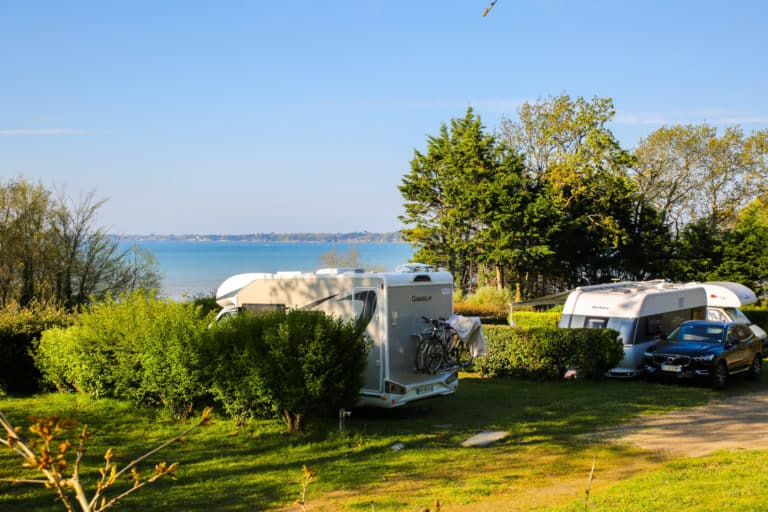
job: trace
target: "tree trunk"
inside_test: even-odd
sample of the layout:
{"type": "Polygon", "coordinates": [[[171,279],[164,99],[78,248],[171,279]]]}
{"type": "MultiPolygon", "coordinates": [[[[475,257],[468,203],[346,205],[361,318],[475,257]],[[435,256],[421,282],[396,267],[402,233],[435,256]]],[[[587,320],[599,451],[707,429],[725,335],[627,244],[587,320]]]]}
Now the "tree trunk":
{"type": "Polygon", "coordinates": [[[283,410],[283,416],[287,426],[289,432],[293,433],[301,431],[303,428],[303,416],[301,413],[297,413],[286,410],[283,410]]]}
{"type": "Polygon", "coordinates": [[[504,268],[500,265],[496,265],[496,284],[497,290],[501,290],[500,291],[504,289],[504,268]]]}

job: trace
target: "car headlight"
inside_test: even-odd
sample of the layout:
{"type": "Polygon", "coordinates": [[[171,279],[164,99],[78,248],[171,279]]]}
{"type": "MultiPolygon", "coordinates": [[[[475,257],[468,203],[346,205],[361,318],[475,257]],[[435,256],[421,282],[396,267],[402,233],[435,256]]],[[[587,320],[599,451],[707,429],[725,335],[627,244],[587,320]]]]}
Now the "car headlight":
{"type": "Polygon", "coordinates": [[[646,358],[651,358],[653,357],[653,353],[649,352],[644,352],[643,356],[646,358]]]}
{"type": "Polygon", "coordinates": [[[710,354],[708,355],[696,356],[692,358],[694,361],[699,362],[708,362],[712,361],[715,356],[713,355],[715,354],[710,354]]]}

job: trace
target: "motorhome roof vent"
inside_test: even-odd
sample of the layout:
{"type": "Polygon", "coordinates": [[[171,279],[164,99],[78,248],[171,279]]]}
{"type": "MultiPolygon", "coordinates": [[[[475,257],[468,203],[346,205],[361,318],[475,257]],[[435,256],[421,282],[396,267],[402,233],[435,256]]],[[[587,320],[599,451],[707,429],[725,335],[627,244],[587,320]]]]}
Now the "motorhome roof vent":
{"type": "Polygon", "coordinates": [[[437,268],[431,265],[426,264],[422,263],[406,263],[408,264],[403,264],[396,267],[396,272],[405,273],[436,272],[437,268]]]}

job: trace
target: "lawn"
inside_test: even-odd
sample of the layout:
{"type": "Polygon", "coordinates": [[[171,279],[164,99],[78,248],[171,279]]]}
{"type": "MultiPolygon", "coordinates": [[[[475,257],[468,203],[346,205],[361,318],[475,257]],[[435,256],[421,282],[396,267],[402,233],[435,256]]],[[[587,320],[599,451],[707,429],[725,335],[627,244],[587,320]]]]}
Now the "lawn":
{"type": "MultiPolygon", "coordinates": [[[[728,452],[701,459],[665,460],[662,456],[633,447],[590,441],[586,434],[648,414],[703,404],[715,393],[705,388],[630,381],[589,381],[535,382],[516,379],[484,379],[464,374],[456,395],[418,402],[393,410],[354,410],[345,432],[338,432],[335,417],[311,422],[304,434],[288,436],[279,421],[253,421],[240,426],[224,416],[152,458],[143,468],[163,460],[180,462],[176,480],[162,479],[123,501],[120,510],[169,511],[297,510],[303,464],[318,474],[307,490],[307,510],[418,510],[439,500],[442,510],[584,510],[584,489],[594,459],[597,463],[589,508],[596,510],[678,510],[697,506],[700,511],[729,508],[748,510],[768,502],[768,485],[748,492],[766,473],[766,452],[728,452]],[[486,448],[460,448],[459,442],[482,430],[507,430],[512,434],[504,440],[486,448]],[[404,447],[398,451],[391,448],[399,442],[404,447]]],[[[84,461],[86,481],[95,482],[104,451],[112,446],[125,463],[180,431],[184,425],[121,401],[91,399],[81,395],[48,394],[29,398],[0,398],[0,407],[16,424],[26,426],[28,416],[60,414],[88,424],[94,434],[84,461]]],[[[40,487],[0,483],[0,511],[60,510],[51,491],[40,487]]],[[[20,458],[6,449],[0,452],[1,478],[32,476],[21,469],[20,458]]],[[[727,393],[734,396],[768,387],[768,378],[762,382],[734,381],[727,393]]]]}

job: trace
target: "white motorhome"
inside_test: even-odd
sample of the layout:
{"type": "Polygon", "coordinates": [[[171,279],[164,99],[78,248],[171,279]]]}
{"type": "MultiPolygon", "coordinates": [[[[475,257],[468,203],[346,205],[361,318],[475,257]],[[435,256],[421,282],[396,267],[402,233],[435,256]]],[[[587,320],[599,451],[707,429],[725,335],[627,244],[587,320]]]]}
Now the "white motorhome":
{"type": "Polygon", "coordinates": [[[713,281],[711,282],[697,282],[687,283],[686,286],[693,287],[703,287],[707,295],[707,319],[711,320],[736,322],[748,325],[755,335],[765,343],[768,335],[761,327],[754,324],[741,310],[742,306],[757,303],[757,298],[754,292],[748,287],[738,283],[713,281]]]}
{"type": "Polygon", "coordinates": [[[385,407],[396,407],[417,399],[454,393],[458,385],[458,373],[455,368],[433,374],[415,372],[415,357],[419,333],[428,327],[423,318],[449,318],[453,309],[453,279],[450,273],[425,266],[404,266],[397,272],[366,272],[361,269],[322,269],[312,273],[300,272],[256,273],[235,275],[224,281],[217,290],[216,301],[222,308],[217,319],[242,310],[258,313],[265,311],[301,309],[319,310],[346,320],[356,320],[373,342],[358,405],[385,407]]]}
{"type": "Polygon", "coordinates": [[[568,296],[564,305],[560,323],[561,328],[608,328],[616,330],[624,344],[625,356],[616,368],[610,370],[609,375],[619,377],[630,377],[639,373],[644,353],[650,345],[658,341],[683,321],[695,319],[704,319],[706,314],[707,296],[703,287],[667,283],[662,281],[622,282],[580,287],[573,290],[568,296]]]}

